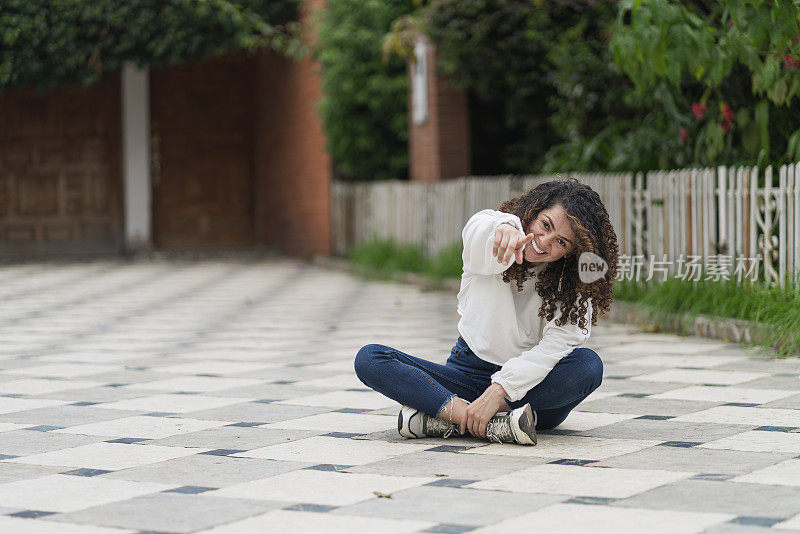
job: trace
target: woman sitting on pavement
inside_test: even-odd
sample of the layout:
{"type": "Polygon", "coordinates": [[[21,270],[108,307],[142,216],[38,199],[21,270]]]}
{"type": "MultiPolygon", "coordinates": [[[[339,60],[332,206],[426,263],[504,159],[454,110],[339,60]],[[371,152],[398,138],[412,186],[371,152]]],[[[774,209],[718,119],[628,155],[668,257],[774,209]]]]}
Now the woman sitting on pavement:
{"type": "Polygon", "coordinates": [[[381,345],[371,344],[360,349],[355,360],[355,371],[364,384],[403,405],[398,418],[399,434],[411,438],[469,433],[496,442],[536,444],[536,429],[556,428],[576,406],[601,384],[603,364],[596,352],[581,346],[587,339],[599,313],[607,312],[612,301],[612,283],[616,276],[618,249],[616,235],[599,195],[588,186],[573,180],[545,182],[520,196],[504,202],[498,211],[485,209],[470,218],[463,230],[463,272],[458,297],[459,337],[444,366],[381,345]],[[599,279],[587,280],[587,271],[578,273],[589,257],[608,266],[599,279]]]}

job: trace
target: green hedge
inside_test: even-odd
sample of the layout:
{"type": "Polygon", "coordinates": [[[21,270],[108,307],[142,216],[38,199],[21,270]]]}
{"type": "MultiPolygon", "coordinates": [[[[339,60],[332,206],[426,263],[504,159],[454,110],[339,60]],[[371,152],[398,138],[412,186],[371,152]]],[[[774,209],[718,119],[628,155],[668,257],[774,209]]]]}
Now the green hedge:
{"type": "Polygon", "coordinates": [[[290,55],[301,54],[302,46],[296,35],[298,0],[1,0],[0,5],[0,91],[21,86],[48,87],[77,82],[88,85],[100,79],[105,72],[118,70],[126,60],[141,64],[161,65],[186,62],[235,50],[270,47],[290,55]]]}

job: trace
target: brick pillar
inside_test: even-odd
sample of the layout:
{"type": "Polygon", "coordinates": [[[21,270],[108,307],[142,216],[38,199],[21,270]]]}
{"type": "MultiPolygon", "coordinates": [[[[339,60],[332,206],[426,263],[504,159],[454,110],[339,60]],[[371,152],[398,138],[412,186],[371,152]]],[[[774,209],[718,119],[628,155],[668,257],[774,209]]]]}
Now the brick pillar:
{"type": "Polygon", "coordinates": [[[410,177],[412,181],[433,182],[470,175],[470,135],[467,97],[464,91],[451,87],[448,78],[437,71],[436,66],[437,57],[435,47],[424,36],[420,36],[415,51],[416,58],[409,62],[409,155],[410,177]],[[424,78],[416,72],[418,68],[424,73],[424,78]],[[419,106],[424,107],[426,111],[419,110],[419,106]]]}
{"type": "MultiPolygon", "coordinates": [[[[330,187],[332,177],[332,162],[326,147],[326,137],[316,107],[322,95],[320,66],[309,54],[300,61],[291,60],[272,52],[261,52],[257,58],[256,79],[255,173],[256,187],[256,239],[261,244],[291,255],[331,254],[330,187]]],[[[300,19],[305,28],[305,39],[312,43],[315,38],[315,30],[311,25],[314,10],[324,6],[324,0],[303,0],[300,19]]]]}

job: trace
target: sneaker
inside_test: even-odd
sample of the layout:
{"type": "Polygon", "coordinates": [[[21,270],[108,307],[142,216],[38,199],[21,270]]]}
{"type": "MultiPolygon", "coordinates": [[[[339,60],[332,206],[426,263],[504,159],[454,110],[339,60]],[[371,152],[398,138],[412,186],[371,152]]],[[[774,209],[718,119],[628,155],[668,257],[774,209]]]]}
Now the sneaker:
{"type": "Polygon", "coordinates": [[[524,406],[502,415],[496,415],[487,423],[486,432],[486,437],[491,441],[499,443],[513,443],[529,445],[535,445],[537,441],[535,429],[536,423],[536,416],[529,403],[524,406]]]}
{"type": "Polygon", "coordinates": [[[431,416],[421,411],[408,406],[403,406],[400,411],[398,418],[398,430],[401,435],[407,438],[438,437],[448,438],[455,433],[458,434],[459,430],[458,425],[431,416]]]}

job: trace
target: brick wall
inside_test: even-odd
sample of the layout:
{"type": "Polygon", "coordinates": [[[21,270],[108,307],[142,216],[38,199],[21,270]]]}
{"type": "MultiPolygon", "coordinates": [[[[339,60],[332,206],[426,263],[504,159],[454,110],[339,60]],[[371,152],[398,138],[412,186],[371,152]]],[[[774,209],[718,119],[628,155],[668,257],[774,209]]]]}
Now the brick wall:
{"type": "MultiPolygon", "coordinates": [[[[286,59],[270,52],[261,52],[257,58],[256,91],[255,171],[256,191],[256,236],[258,242],[292,255],[307,254],[329,254],[331,250],[330,207],[331,160],[326,148],[326,138],[316,106],[322,95],[320,65],[308,56],[299,62],[286,59]]],[[[324,0],[305,0],[300,19],[305,23],[310,22],[314,10],[324,5],[324,0]]],[[[313,29],[307,24],[307,41],[314,41],[313,29]]]]}
{"type": "MultiPolygon", "coordinates": [[[[470,175],[470,141],[467,95],[462,91],[451,87],[446,76],[439,74],[436,68],[436,53],[434,45],[429,45],[427,63],[428,117],[423,124],[414,124],[412,111],[413,101],[411,93],[412,83],[409,83],[409,153],[410,177],[412,181],[433,182],[470,175]]],[[[409,64],[408,74],[410,80],[413,72],[413,64],[409,64]]]]}

